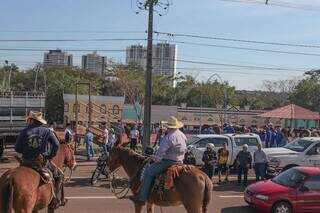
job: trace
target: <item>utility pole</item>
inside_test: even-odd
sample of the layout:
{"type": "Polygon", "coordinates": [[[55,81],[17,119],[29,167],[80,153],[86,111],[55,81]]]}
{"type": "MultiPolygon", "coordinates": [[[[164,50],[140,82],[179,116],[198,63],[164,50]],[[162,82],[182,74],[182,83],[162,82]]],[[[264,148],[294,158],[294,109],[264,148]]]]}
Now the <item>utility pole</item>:
{"type": "Polygon", "coordinates": [[[169,0],[145,0],[144,3],[140,0],[136,0],[136,4],[138,11],[133,10],[137,14],[141,13],[139,11],[148,11],[148,27],[147,34],[148,32],[147,45],[146,71],[145,79],[146,83],[145,88],[144,113],[143,132],[143,144],[142,142],[143,151],[150,145],[151,127],[151,115],[152,93],[152,73],[153,65],[152,67],[153,51],[153,23],[154,13],[156,13],[160,16],[163,16],[167,14],[169,10],[169,6],[171,5],[169,0]]]}
{"type": "Polygon", "coordinates": [[[152,61],[153,55],[152,51],[153,41],[153,20],[154,6],[157,2],[157,0],[147,0],[144,6],[146,10],[148,8],[149,12],[148,25],[148,34],[147,55],[146,72],[145,79],[146,83],[145,88],[145,93],[144,112],[144,116],[143,135],[143,150],[144,150],[150,145],[151,125],[151,115],[152,93],[152,61]]]}

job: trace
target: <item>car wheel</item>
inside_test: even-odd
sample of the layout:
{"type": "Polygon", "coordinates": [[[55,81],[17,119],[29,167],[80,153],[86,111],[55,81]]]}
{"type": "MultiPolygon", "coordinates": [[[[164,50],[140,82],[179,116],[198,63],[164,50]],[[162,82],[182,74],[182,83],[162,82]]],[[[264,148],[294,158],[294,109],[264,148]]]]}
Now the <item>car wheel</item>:
{"type": "Polygon", "coordinates": [[[272,213],[292,213],[292,209],[291,205],[288,202],[282,201],[277,203],[273,206],[272,211],[272,213]]]}

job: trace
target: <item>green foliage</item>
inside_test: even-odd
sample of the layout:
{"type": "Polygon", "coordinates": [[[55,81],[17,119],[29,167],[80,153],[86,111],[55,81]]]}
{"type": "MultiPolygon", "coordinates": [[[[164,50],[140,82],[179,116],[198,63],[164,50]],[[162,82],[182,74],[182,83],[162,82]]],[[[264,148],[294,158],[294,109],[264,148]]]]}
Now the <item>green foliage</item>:
{"type": "Polygon", "coordinates": [[[296,87],[295,88],[293,92],[290,96],[290,100],[294,103],[303,107],[305,107],[311,110],[318,111],[320,111],[320,95],[319,97],[320,91],[320,76],[316,75],[312,75],[300,81],[296,87]]]}

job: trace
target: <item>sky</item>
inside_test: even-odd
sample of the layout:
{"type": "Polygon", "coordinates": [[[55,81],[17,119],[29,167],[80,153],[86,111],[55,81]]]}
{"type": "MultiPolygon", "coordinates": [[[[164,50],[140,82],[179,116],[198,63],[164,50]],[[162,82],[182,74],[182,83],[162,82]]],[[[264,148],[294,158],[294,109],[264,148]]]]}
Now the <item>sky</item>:
{"type": "MultiPolygon", "coordinates": [[[[192,75],[201,81],[206,81],[213,74],[217,73],[223,80],[227,81],[238,89],[257,90],[262,89],[262,80],[275,80],[302,77],[305,71],[320,68],[320,0],[269,0],[270,5],[264,5],[262,0],[169,0],[171,4],[167,15],[160,16],[155,13],[154,20],[154,31],[178,34],[188,34],[242,40],[249,40],[278,43],[305,44],[310,47],[301,47],[252,43],[161,35],[154,34],[155,40],[164,40],[178,45],[178,60],[191,61],[195,63],[178,62],[177,66],[179,73],[192,75]],[[200,43],[205,45],[197,45],[187,44],[182,42],[200,43]],[[248,48],[259,49],[259,51],[248,50],[248,48]],[[235,46],[247,49],[233,49],[235,46]],[[270,52],[260,51],[261,49],[274,51],[270,52]],[[264,69],[260,67],[277,68],[275,69],[264,69]],[[289,54],[280,52],[295,52],[289,54]]],[[[129,44],[146,43],[142,40],[113,41],[41,42],[15,42],[1,41],[1,39],[108,39],[145,39],[147,26],[147,12],[142,11],[137,14],[136,0],[30,0],[26,1],[16,0],[1,0],[0,15],[0,64],[7,60],[25,68],[31,67],[37,62],[42,62],[43,56],[43,51],[9,51],[4,49],[30,48],[49,49],[59,48],[69,50],[81,49],[92,50],[124,50],[129,44]]],[[[100,54],[124,62],[125,58],[125,52],[97,52],[100,54]]],[[[74,65],[80,65],[81,55],[89,52],[68,51],[74,55],[74,65]]],[[[157,8],[160,14],[164,13],[163,9],[157,8]]]]}

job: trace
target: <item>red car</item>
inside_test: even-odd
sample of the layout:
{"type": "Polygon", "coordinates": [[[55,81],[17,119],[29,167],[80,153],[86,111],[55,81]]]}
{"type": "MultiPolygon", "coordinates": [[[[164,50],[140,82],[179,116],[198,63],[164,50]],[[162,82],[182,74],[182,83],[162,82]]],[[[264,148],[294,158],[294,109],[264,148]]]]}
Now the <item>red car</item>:
{"type": "Polygon", "coordinates": [[[288,213],[307,212],[320,213],[320,167],[294,167],[280,174],[276,177],[269,180],[257,182],[247,187],[244,193],[244,199],[249,205],[264,213],[288,213]]]}

